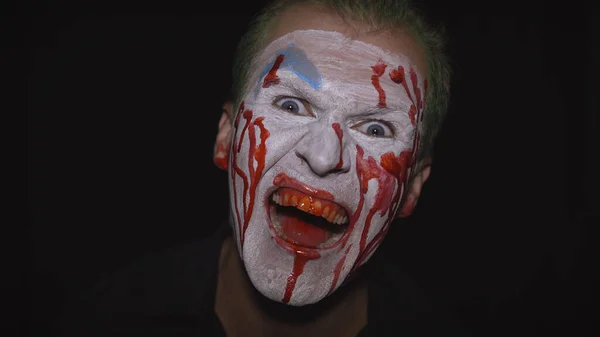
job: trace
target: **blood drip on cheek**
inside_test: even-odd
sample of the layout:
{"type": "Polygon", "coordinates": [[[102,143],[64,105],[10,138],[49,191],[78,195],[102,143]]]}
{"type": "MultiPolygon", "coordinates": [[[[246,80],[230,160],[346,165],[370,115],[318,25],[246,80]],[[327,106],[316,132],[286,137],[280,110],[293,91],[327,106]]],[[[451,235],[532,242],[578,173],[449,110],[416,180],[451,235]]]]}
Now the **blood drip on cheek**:
{"type": "Polygon", "coordinates": [[[334,277],[327,295],[330,295],[334,290],[337,283],[342,269],[348,253],[352,245],[349,245],[345,252],[343,256],[338,262],[334,270],[334,277]]]}
{"type": "MultiPolygon", "coordinates": [[[[356,222],[360,216],[364,202],[364,196],[368,191],[368,183],[370,179],[378,179],[378,188],[373,205],[366,217],[359,248],[359,255],[351,271],[352,272],[362,264],[381,243],[400,205],[405,185],[408,179],[408,169],[416,164],[420,141],[420,132],[418,126],[413,141],[413,149],[402,151],[397,157],[392,151],[382,155],[379,164],[371,157],[363,158],[364,152],[361,147],[357,146],[356,166],[361,192],[358,208],[352,217],[352,223],[356,222]],[[366,241],[373,216],[378,210],[382,216],[389,215],[381,229],[367,245],[366,241]],[[396,191],[391,198],[394,186],[396,191]]],[[[418,80],[416,72],[411,67],[409,74],[416,101],[414,100],[406,80],[405,70],[401,65],[389,73],[390,78],[394,83],[401,84],[412,103],[408,114],[412,125],[417,126],[417,121],[421,121],[423,117],[424,99],[418,86],[418,80]]],[[[379,94],[379,106],[385,103],[385,94],[379,83],[379,77],[383,74],[386,65],[380,60],[377,65],[372,67],[373,71],[372,82],[379,94]]],[[[424,96],[427,91],[427,82],[424,81],[424,96]]],[[[415,200],[406,200],[414,206],[415,200]]]]}
{"type": "Polygon", "coordinates": [[[233,143],[232,170],[231,174],[233,186],[235,210],[239,226],[238,230],[240,237],[240,244],[243,249],[245,239],[245,232],[248,226],[254,207],[256,190],[265,165],[265,159],[267,151],[265,143],[271,133],[264,126],[262,117],[257,118],[252,122],[253,113],[252,110],[246,110],[241,114],[244,104],[242,101],[234,127],[238,129],[240,114],[245,118],[246,122],[238,140],[236,138],[233,143]],[[237,162],[237,154],[241,151],[241,147],[246,130],[248,130],[248,141],[249,145],[248,156],[248,175],[240,168],[237,162]],[[236,176],[240,176],[244,184],[242,203],[243,201],[243,217],[240,213],[237,202],[237,197],[236,176]],[[256,145],[256,128],[260,129],[260,143],[256,145]],[[255,169],[254,163],[257,164],[255,169]]]}
{"type": "Polygon", "coordinates": [[[369,211],[365,220],[364,226],[360,241],[358,257],[351,271],[356,270],[364,261],[379,245],[387,232],[389,225],[397,211],[407,178],[406,172],[408,168],[412,163],[413,154],[411,150],[407,150],[400,153],[397,157],[391,152],[382,155],[381,159],[381,163],[377,163],[373,157],[364,158],[364,151],[361,147],[357,145],[357,173],[359,181],[361,193],[359,203],[359,207],[353,216],[353,221],[358,220],[364,201],[364,197],[368,190],[368,182],[372,179],[377,179],[378,183],[378,188],[373,205],[369,211]],[[389,215],[382,227],[382,228],[368,244],[366,243],[373,216],[378,212],[383,217],[389,215]]]}

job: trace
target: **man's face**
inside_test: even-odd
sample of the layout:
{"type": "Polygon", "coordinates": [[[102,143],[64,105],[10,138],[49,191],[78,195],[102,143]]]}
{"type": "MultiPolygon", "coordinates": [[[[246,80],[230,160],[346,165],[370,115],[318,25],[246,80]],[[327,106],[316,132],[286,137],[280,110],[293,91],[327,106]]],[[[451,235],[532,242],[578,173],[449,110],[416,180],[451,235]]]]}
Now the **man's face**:
{"type": "Polygon", "coordinates": [[[241,256],[250,279],[259,291],[271,299],[293,305],[303,305],[317,302],[337,289],[354,271],[368,260],[382,241],[406,193],[408,178],[415,163],[426,88],[424,77],[407,56],[382,49],[377,45],[350,38],[341,33],[328,30],[304,30],[289,32],[271,42],[258,57],[258,67],[253,71],[244,101],[239,107],[233,129],[233,140],[229,158],[229,182],[235,236],[241,256]]]}

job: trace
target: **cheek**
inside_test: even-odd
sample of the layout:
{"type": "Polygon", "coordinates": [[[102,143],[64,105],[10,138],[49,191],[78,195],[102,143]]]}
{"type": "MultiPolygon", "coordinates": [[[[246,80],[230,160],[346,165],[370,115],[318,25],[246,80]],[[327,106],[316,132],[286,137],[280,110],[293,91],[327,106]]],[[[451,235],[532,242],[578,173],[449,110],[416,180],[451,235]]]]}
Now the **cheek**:
{"type": "Polygon", "coordinates": [[[378,162],[371,155],[365,158],[363,149],[357,145],[356,170],[360,186],[360,196],[359,207],[353,217],[354,222],[358,219],[362,212],[366,212],[363,229],[360,236],[358,257],[352,270],[356,269],[366,261],[381,243],[387,233],[390,224],[398,210],[404,191],[409,167],[413,165],[413,151],[406,150],[397,155],[391,152],[383,154],[378,162]],[[373,199],[370,203],[365,203],[365,197],[369,191],[369,183],[372,179],[377,181],[373,199]],[[376,214],[382,219],[383,223],[372,224],[373,220],[376,214]],[[370,233],[372,225],[378,225],[378,231],[370,233]],[[371,204],[370,208],[365,204],[371,204]],[[369,241],[369,234],[372,235],[369,241]]]}
{"type": "Polygon", "coordinates": [[[252,215],[256,201],[256,190],[263,173],[265,166],[265,158],[267,154],[266,140],[270,137],[270,133],[263,123],[263,117],[255,117],[252,110],[244,108],[244,103],[242,103],[234,124],[235,134],[230,156],[231,163],[230,173],[231,179],[235,218],[242,249],[244,243],[245,233],[252,215]]]}

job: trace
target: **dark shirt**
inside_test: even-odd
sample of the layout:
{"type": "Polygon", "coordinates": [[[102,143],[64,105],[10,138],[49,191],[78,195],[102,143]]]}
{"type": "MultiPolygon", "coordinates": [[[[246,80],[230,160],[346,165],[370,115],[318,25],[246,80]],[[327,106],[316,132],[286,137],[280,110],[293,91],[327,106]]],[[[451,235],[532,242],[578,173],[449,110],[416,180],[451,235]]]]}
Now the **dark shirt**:
{"type": "MultiPolygon", "coordinates": [[[[227,226],[222,226],[212,235],[198,243],[187,245],[145,258],[119,273],[105,280],[91,290],[82,294],[68,304],[58,323],[59,336],[71,337],[114,336],[169,336],[225,336],[224,330],[214,310],[219,255],[222,242],[231,232],[227,226]]],[[[465,332],[457,320],[450,318],[450,313],[435,305],[416,288],[398,269],[386,264],[375,255],[363,268],[370,268],[368,275],[368,325],[359,332],[359,337],[378,336],[466,336],[465,332]]]]}

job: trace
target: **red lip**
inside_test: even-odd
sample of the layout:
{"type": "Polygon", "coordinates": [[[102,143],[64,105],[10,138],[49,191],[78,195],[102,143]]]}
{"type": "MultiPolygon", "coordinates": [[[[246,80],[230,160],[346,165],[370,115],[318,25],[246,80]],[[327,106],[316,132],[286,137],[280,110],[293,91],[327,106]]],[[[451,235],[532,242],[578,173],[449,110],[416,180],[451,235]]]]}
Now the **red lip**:
{"type": "Polygon", "coordinates": [[[323,199],[327,200],[334,201],[334,196],[329,192],[323,190],[317,189],[300,182],[297,180],[288,176],[284,173],[280,173],[274,178],[273,183],[274,185],[280,187],[286,187],[296,189],[308,195],[314,196],[323,199]]]}
{"type": "MultiPolygon", "coordinates": [[[[352,231],[354,224],[352,214],[343,206],[350,219],[350,222],[345,232],[339,240],[327,247],[317,248],[310,248],[296,245],[283,239],[278,236],[269,216],[268,219],[269,227],[277,244],[287,251],[293,254],[306,257],[310,259],[320,258],[320,251],[332,249],[341,243],[347,241],[349,235],[352,231]]],[[[288,188],[295,189],[307,195],[334,202],[334,198],[333,194],[324,190],[318,189],[303,183],[294,178],[288,176],[284,173],[279,173],[273,180],[274,185],[280,188],[288,188]]],[[[265,206],[268,212],[270,212],[269,195],[265,201],[265,206]]]]}

